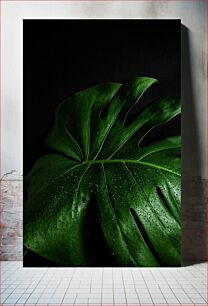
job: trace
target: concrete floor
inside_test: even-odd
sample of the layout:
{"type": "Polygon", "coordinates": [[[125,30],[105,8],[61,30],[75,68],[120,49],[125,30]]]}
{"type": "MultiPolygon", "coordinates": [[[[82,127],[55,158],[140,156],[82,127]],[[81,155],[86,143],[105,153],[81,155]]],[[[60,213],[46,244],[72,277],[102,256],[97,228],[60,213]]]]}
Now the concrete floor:
{"type": "Polygon", "coordinates": [[[13,305],[17,304],[26,305],[79,305],[162,305],[207,305],[207,264],[204,263],[180,268],[22,268],[22,262],[13,261],[1,262],[1,305],[13,305]]]}

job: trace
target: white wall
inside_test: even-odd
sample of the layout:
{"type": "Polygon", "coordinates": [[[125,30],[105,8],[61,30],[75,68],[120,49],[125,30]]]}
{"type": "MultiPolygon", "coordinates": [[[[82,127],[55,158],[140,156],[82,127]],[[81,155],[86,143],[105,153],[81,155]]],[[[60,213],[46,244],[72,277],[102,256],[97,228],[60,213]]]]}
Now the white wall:
{"type": "Polygon", "coordinates": [[[22,175],[22,166],[23,162],[22,149],[23,142],[22,135],[22,115],[23,111],[22,82],[22,20],[30,18],[64,18],[68,19],[73,18],[127,18],[150,19],[161,18],[165,19],[176,18],[180,18],[182,22],[188,30],[188,44],[182,44],[184,55],[182,58],[186,63],[185,68],[182,61],[182,97],[184,106],[183,127],[183,150],[186,175],[208,178],[208,174],[205,169],[207,136],[206,132],[207,111],[206,84],[207,84],[205,54],[206,50],[205,33],[205,16],[206,6],[205,1],[111,1],[63,1],[45,1],[38,1],[34,2],[26,1],[3,1],[2,4],[2,38],[1,43],[2,57],[2,61],[1,124],[2,138],[1,142],[2,148],[1,161],[2,165],[1,176],[6,174],[12,172],[7,178],[12,180],[22,175]],[[186,48],[189,48],[190,62],[187,62],[186,48]],[[189,99],[186,99],[190,97],[189,86],[191,86],[191,104],[189,108],[189,99]],[[200,155],[200,162],[196,164],[193,160],[199,159],[200,155]],[[194,132],[198,138],[191,137],[194,132]],[[198,141],[198,150],[196,150],[196,141],[198,141]],[[185,82],[187,78],[190,82],[185,82]]]}

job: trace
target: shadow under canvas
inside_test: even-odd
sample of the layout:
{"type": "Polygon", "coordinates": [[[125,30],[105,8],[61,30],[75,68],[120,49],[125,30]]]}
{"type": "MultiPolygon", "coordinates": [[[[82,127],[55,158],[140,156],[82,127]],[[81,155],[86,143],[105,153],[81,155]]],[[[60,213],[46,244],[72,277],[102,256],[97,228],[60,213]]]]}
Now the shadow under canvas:
{"type": "Polygon", "coordinates": [[[207,209],[207,205],[205,197],[206,181],[201,178],[200,171],[202,163],[201,155],[199,144],[200,133],[199,132],[199,122],[197,122],[196,111],[198,103],[202,103],[204,101],[198,101],[196,95],[193,91],[195,81],[193,75],[191,64],[191,56],[193,56],[191,48],[190,37],[190,30],[182,24],[181,29],[181,92],[182,114],[182,125],[181,129],[182,137],[182,242],[181,240],[182,246],[181,250],[182,256],[182,266],[184,266],[195,263],[199,263],[207,260],[207,234],[205,218],[205,214],[207,209]]]}

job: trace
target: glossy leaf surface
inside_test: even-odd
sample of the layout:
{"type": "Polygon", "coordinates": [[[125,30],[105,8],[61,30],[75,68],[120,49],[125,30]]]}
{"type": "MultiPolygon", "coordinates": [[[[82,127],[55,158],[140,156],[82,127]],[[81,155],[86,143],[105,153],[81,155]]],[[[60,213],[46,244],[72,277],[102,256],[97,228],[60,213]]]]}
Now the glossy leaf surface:
{"type": "Polygon", "coordinates": [[[59,105],[55,114],[55,121],[47,139],[47,145],[57,153],[44,156],[38,160],[26,179],[26,186],[28,193],[28,200],[24,209],[24,246],[41,256],[65,266],[93,266],[93,261],[86,236],[86,223],[90,202],[98,212],[98,221],[105,240],[114,257],[114,261],[121,266],[180,266],[180,236],[181,232],[180,219],[181,205],[180,200],[181,184],[180,161],[180,136],[161,138],[146,145],[142,145],[146,137],[159,126],[164,124],[180,114],[180,101],[176,98],[162,98],[154,101],[141,109],[131,121],[127,120],[130,113],[137,103],[142,103],[142,95],[157,81],[151,78],[139,77],[130,80],[124,84],[107,83],[95,86],[74,95],[59,105]]]}

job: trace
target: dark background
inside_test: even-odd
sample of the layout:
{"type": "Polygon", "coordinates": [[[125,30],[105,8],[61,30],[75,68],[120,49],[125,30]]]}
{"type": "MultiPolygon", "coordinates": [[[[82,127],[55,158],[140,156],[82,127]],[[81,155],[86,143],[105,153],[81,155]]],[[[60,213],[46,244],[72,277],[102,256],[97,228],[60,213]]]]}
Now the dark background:
{"type": "MultiPolygon", "coordinates": [[[[140,76],[146,76],[153,77],[159,80],[159,85],[153,86],[148,96],[144,97],[146,103],[159,96],[180,96],[180,48],[181,20],[176,20],[24,20],[23,25],[23,83],[24,143],[24,177],[38,158],[48,152],[44,142],[53,120],[54,109],[62,100],[76,92],[96,84],[109,81],[122,83],[131,77],[140,76]]],[[[41,259],[32,254],[27,254],[24,260],[24,266],[51,265],[51,263],[41,259]]],[[[168,130],[175,134],[180,128],[180,119],[178,118],[170,123],[168,130]]],[[[28,198],[24,189],[24,202],[28,198]]]]}

